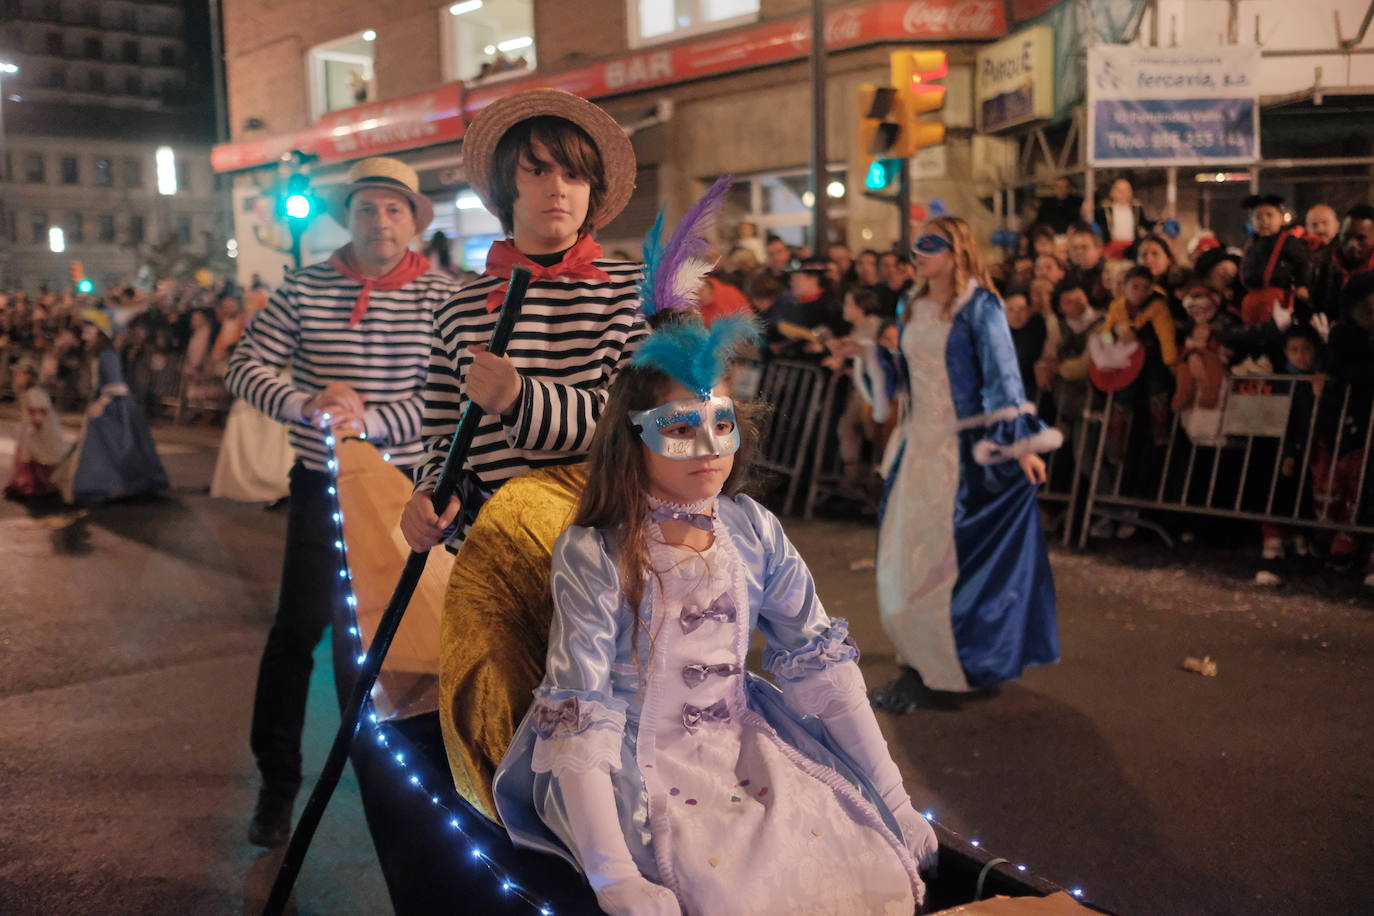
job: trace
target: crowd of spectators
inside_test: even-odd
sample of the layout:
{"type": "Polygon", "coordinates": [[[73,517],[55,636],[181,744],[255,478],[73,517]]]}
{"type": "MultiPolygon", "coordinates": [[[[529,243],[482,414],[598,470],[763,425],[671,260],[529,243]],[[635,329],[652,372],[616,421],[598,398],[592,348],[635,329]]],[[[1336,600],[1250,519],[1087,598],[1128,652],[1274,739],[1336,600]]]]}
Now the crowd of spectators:
{"type": "Polygon", "coordinates": [[[0,400],[11,394],[11,369],[22,362],[38,366],[38,385],[48,392],[58,410],[69,411],[81,408],[89,401],[94,383],[93,359],[83,342],[79,325],[93,322],[110,336],[120,357],[130,391],[150,420],[221,423],[230,400],[222,381],[228,358],[249,317],[266,302],[266,289],[259,281],[246,291],[228,283],[215,287],[207,283],[163,283],[150,291],[130,286],[95,295],[50,292],[0,291],[0,400]]]}

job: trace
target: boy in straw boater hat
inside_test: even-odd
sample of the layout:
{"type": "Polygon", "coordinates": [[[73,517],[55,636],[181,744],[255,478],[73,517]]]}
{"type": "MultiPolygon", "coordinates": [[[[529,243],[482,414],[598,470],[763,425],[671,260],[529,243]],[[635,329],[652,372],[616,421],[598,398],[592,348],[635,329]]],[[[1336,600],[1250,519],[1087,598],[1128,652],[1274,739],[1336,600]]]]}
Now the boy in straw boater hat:
{"type": "Polygon", "coordinates": [[[635,156],[625,131],[601,108],[568,92],[538,88],[495,102],[480,113],[463,138],[465,165],[472,188],[510,237],[491,246],[483,275],[436,311],[422,432],[426,453],[415,474],[416,491],[402,514],[401,529],[412,549],[425,550],[442,541],[456,551],[479,508],[503,482],[529,469],[578,462],[585,456],[610,385],[646,332],[638,307],[639,264],[605,258],[593,234],[620,214],[634,190],[635,156]],[[458,493],[442,516],[435,513],[429,501],[463,408],[471,400],[486,413],[465,463],[458,493]],[[526,266],[534,275],[505,358],[485,350],[515,264],[526,266]]]}
{"type": "Polygon", "coordinates": [[[314,650],[341,595],[333,536],[330,460],[326,438],[334,428],[362,429],[372,444],[386,449],[395,464],[406,469],[420,461],[421,388],[427,370],[434,309],[457,291],[458,284],[408,247],[433,219],[433,204],[419,193],[418,175],[408,165],[389,157],[359,160],[329,195],[329,213],[348,230],[352,240],[324,261],[287,274],[265,308],[249,323],[231,359],[226,384],[232,393],[286,426],[297,458],[290,475],[286,547],[277,611],[261,660],[250,741],[263,779],[249,840],[264,847],[284,844],[290,834],[292,804],[301,782],[300,742],[314,650]],[[289,382],[278,377],[288,361],[292,368],[289,382]]]}

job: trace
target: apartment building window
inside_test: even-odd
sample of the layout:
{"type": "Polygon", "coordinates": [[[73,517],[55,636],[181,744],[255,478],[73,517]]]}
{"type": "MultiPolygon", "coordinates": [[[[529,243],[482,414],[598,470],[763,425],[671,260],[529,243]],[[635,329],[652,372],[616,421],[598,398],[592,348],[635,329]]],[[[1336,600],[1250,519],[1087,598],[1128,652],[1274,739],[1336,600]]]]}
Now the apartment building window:
{"type": "Polygon", "coordinates": [[[62,32],[48,32],[45,37],[45,42],[47,53],[51,55],[62,56],[64,52],[64,44],[62,32]]]}
{"type": "Polygon", "coordinates": [[[25,182],[31,184],[42,184],[46,182],[45,171],[45,160],[42,153],[29,153],[25,155],[24,166],[25,182]]]}
{"type": "Polygon", "coordinates": [[[142,162],[134,158],[126,158],[123,163],[124,186],[128,188],[141,188],[143,184],[142,162]]]}
{"type": "Polygon", "coordinates": [[[175,220],[177,237],[184,244],[190,244],[192,237],[192,217],[185,215],[178,215],[175,220]]]}
{"type": "Polygon", "coordinates": [[[78,211],[72,211],[67,214],[65,226],[66,240],[69,244],[79,244],[84,242],[84,218],[82,213],[78,211]]]}
{"type": "Polygon", "coordinates": [[[114,214],[101,214],[98,219],[99,242],[104,243],[113,243],[116,239],[116,226],[114,214]]]}
{"type": "Polygon", "coordinates": [[[49,69],[47,76],[47,85],[52,88],[65,88],[67,83],[66,70],[64,66],[58,65],[49,69]]]}
{"type": "Polygon", "coordinates": [[[373,44],[376,32],[366,31],[346,38],[320,45],[307,52],[307,60],[313,120],[326,113],[355,106],[376,98],[373,44]]]}
{"type": "Polygon", "coordinates": [[[8,182],[12,180],[12,159],[9,150],[4,150],[0,155],[0,182],[8,182]]]}
{"type": "Polygon", "coordinates": [[[103,158],[97,158],[94,164],[94,184],[99,187],[111,187],[113,184],[113,170],[111,160],[103,158]]]}
{"type": "Polygon", "coordinates": [[[759,15],[759,0],[627,0],[629,5],[630,41],[632,46],[655,43],[729,27],[757,20],[759,15]]]}
{"type": "Polygon", "coordinates": [[[135,40],[125,40],[122,45],[123,57],[124,61],[130,63],[138,63],[140,60],[139,43],[135,40]]]}
{"type": "Polygon", "coordinates": [[[36,244],[46,244],[48,240],[48,235],[49,223],[46,211],[33,211],[30,213],[31,227],[31,240],[36,244]]]}
{"type": "Polygon", "coordinates": [[[97,69],[90,72],[88,76],[88,87],[91,91],[98,92],[105,92],[106,86],[105,75],[103,71],[97,69]]]}
{"type": "Polygon", "coordinates": [[[60,166],[61,180],[64,185],[75,185],[79,183],[79,172],[77,158],[70,156],[65,156],[60,158],[60,166]]]}
{"type": "Polygon", "coordinates": [[[129,218],[129,238],[131,243],[136,244],[144,242],[146,236],[144,217],[140,214],[132,214],[129,218]]]}
{"type": "Polygon", "coordinates": [[[125,94],[138,96],[142,95],[143,87],[142,78],[137,74],[128,74],[125,80],[125,94]]]}
{"type": "Polygon", "coordinates": [[[83,47],[84,55],[87,59],[100,60],[103,56],[103,41],[98,37],[88,37],[84,39],[83,47]]]}
{"type": "Polygon", "coordinates": [[[176,57],[176,51],[174,47],[167,46],[160,49],[160,61],[163,66],[175,66],[177,62],[176,57]]]}
{"type": "Polygon", "coordinates": [[[479,2],[475,0],[460,0],[440,9],[445,67],[449,79],[467,81],[530,71],[535,68],[533,0],[502,0],[498,2],[479,2]]]}

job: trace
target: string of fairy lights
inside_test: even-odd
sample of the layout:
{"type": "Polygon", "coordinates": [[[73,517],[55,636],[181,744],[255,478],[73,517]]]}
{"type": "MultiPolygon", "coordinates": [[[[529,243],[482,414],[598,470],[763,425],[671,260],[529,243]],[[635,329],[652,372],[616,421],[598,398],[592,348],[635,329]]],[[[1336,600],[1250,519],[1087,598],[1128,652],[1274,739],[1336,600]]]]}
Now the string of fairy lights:
{"type": "MultiPolygon", "coordinates": [[[[459,815],[446,804],[444,798],[427,789],[417,772],[408,772],[406,778],[416,791],[428,794],[431,804],[467,845],[467,856],[483,864],[505,893],[522,901],[540,916],[555,916],[553,907],[519,885],[512,875],[491,858],[464,828],[459,815]]],[[[345,583],[345,601],[353,617],[347,632],[352,639],[358,666],[367,660],[356,618],[357,597],[352,588],[352,574],[348,559],[347,545],[343,535],[344,515],[337,496],[338,462],[335,448],[337,439],[331,434],[324,439],[330,455],[327,465],[333,480],[327,491],[334,500],[333,520],[336,526],[335,547],[340,561],[339,576],[345,583]]],[[[393,742],[386,734],[369,699],[365,708],[366,720],[378,745],[384,747],[402,772],[409,770],[411,766],[401,742],[393,742]]],[[[1076,898],[1083,898],[1084,890],[1075,886],[1068,892],[1076,898]]],[[[922,815],[932,823],[937,823],[933,811],[925,810],[922,815]]],[[[1018,872],[1028,872],[1026,864],[1016,864],[1018,872]]],[[[979,839],[971,839],[972,847],[981,848],[979,839]]],[[[390,453],[383,453],[383,460],[391,462],[390,453]]],[[[365,440],[367,434],[363,432],[356,437],[365,440]]],[[[451,787],[445,787],[444,792],[451,792],[451,787]]]]}

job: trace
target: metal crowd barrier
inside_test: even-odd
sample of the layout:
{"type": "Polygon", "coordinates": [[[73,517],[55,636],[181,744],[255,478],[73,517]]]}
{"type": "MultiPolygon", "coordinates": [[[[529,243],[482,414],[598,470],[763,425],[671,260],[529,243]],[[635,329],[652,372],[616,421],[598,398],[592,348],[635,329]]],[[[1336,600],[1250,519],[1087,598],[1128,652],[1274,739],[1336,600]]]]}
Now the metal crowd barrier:
{"type": "Polygon", "coordinates": [[[1107,454],[1114,418],[1129,442],[1133,413],[1110,394],[1096,420],[1097,434],[1078,546],[1086,546],[1090,519],[1102,510],[1153,510],[1246,520],[1282,526],[1374,533],[1367,491],[1371,438],[1374,433],[1374,403],[1367,409],[1352,408],[1352,386],[1331,379],[1322,393],[1313,389],[1317,376],[1254,375],[1225,378],[1223,403],[1212,413],[1174,415],[1167,441],[1137,453],[1128,451],[1114,460],[1107,454]],[[1289,458],[1291,474],[1282,473],[1289,458]]]}
{"type": "Polygon", "coordinates": [[[758,387],[757,399],[771,408],[761,420],[760,447],[756,465],[788,480],[781,511],[789,515],[794,508],[813,450],[829,373],[819,365],[795,360],[773,360],[767,364],[758,387]]]}

